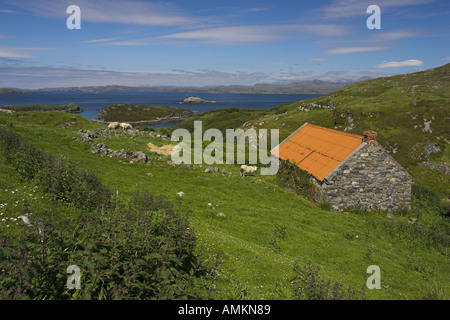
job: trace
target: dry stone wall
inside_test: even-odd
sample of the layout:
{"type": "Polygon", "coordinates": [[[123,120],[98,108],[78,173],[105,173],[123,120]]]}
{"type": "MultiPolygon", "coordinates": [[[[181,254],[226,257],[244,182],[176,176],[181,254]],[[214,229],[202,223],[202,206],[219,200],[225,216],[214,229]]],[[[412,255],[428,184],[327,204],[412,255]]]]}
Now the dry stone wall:
{"type": "Polygon", "coordinates": [[[329,175],[328,180],[322,183],[318,183],[320,187],[322,195],[328,200],[332,209],[337,211],[346,208],[350,208],[376,210],[391,210],[403,207],[409,209],[411,205],[411,196],[412,178],[379,144],[375,145],[369,145],[365,143],[351,155],[333,172],[329,175]]]}

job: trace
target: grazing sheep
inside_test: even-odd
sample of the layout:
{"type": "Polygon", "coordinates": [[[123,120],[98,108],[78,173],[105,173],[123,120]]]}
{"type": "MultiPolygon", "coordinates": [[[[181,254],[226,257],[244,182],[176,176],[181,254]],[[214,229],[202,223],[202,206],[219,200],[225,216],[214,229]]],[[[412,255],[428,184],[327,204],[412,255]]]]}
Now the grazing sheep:
{"type": "Polygon", "coordinates": [[[130,129],[132,129],[132,126],[128,123],[120,123],[120,127],[125,130],[130,129]]]}
{"type": "Polygon", "coordinates": [[[257,168],[256,166],[252,166],[242,165],[240,170],[240,174],[241,176],[252,175],[256,172],[257,168]]]}
{"type": "Polygon", "coordinates": [[[112,129],[116,129],[121,125],[117,122],[111,122],[110,124],[109,122],[108,128],[112,129]]]}

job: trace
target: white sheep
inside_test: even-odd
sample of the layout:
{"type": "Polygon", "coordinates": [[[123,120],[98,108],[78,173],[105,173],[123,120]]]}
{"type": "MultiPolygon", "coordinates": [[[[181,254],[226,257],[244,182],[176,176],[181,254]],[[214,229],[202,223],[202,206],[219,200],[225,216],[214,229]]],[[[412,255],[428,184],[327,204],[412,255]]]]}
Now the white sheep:
{"type": "Polygon", "coordinates": [[[132,126],[128,123],[120,123],[120,127],[125,130],[130,129],[132,129],[132,126]]]}
{"type": "Polygon", "coordinates": [[[258,168],[255,166],[253,166],[241,165],[240,174],[242,176],[249,175],[253,175],[256,171],[258,168]]]}
{"type": "Polygon", "coordinates": [[[108,128],[113,129],[114,129],[118,128],[120,124],[117,122],[111,122],[110,124],[109,122],[108,128]]]}

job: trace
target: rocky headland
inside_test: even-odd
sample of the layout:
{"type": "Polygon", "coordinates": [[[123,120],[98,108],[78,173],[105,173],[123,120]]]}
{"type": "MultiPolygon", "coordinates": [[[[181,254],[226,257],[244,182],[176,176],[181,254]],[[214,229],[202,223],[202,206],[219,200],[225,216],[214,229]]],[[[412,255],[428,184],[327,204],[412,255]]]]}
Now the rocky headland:
{"type": "Polygon", "coordinates": [[[151,125],[154,124],[181,121],[195,114],[195,111],[184,109],[180,109],[167,106],[149,106],[143,105],[121,104],[117,104],[102,108],[99,112],[98,118],[91,121],[110,125],[111,122],[126,122],[133,126],[151,125]]]}
{"type": "Polygon", "coordinates": [[[0,109],[2,111],[10,113],[17,112],[44,112],[57,111],[61,111],[69,113],[79,113],[83,112],[83,109],[75,104],[71,104],[61,105],[27,105],[23,106],[11,105],[7,105],[1,108],[0,109]]]}

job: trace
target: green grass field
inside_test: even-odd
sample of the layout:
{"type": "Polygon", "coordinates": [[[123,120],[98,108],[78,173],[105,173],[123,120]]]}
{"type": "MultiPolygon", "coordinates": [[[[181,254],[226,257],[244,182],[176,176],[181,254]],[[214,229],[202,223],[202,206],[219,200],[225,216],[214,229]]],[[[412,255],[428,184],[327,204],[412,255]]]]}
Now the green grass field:
{"type": "MultiPolygon", "coordinates": [[[[124,198],[130,197],[136,190],[146,189],[189,211],[189,220],[198,240],[198,250],[209,265],[213,265],[215,253],[219,253],[222,260],[214,299],[294,299],[292,284],[295,275],[294,266],[308,266],[311,262],[318,266],[321,276],[358,290],[364,286],[369,275],[366,271],[370,265],[378,265],[381,270],[381,289],[366,290],[366,299],[414,299],[439,298],[450,299],[449,249],[448,244],[449,221],[416,202],[413,211],[394,213],[395,219],[386,219],[386,212],[347,212],[337,213],[323,210],[313,205],[306,199],[283,187],[275,176],[239,177],[239,165],[222,165],[229,173],[204,173],[206,165],[195,165],[192,171],[183,165],[173,166],[167,163],[168,158],[144,150],[147,141],[142,136],[132,139],[127,137],[113,138],[105,142],[109,147],[145,151],[149,156],[149,164],[132,163],[89,153],[87,145],[72,139],[80,129],[105,128],[101,125],[89,122],[84,117],[58,112],[43,113],[0,114],[0,125],[9,126],[24,140],[49,152],[62,155],[68,162],[95,172],[105,185],[117,191],[124,198]],[[276,225],[284,226],[286,233],[283,239],[277,236],[276,225]],[[414,225],[407,222],[412,215],[418,219],[414,225]],[[436,235],[442,235],[443,241],[437,241],[436,235]],[[215,216],[222,211],[227,217],[215,216]],[[176,194],[181,191],[185,193],[182,198],[176,194]]],[[[3,220],[0,224],[0,233],[11,235],[20,233],[17,217],[23,210],[23,199],[27,201],[30,210],[44,216],[49,209],[49,196],[40,190],[36,181],[24,181],[16,171],[1,158],[0,201],[3,220]]],[[[60,209],[71,217],[81,213],[79,209],[68,207],[60,209]]],[[[149,139],[148,142],[161,145],[168,142],[149,139]]]]}

